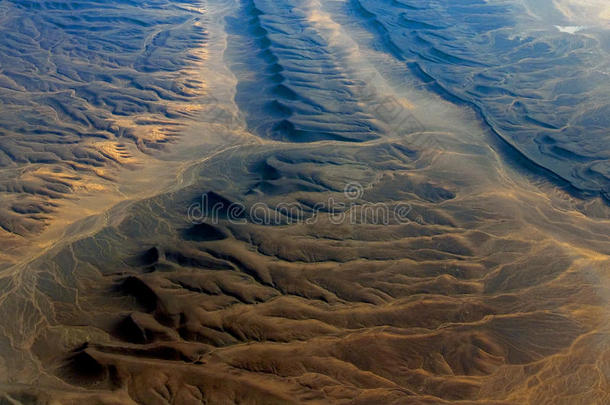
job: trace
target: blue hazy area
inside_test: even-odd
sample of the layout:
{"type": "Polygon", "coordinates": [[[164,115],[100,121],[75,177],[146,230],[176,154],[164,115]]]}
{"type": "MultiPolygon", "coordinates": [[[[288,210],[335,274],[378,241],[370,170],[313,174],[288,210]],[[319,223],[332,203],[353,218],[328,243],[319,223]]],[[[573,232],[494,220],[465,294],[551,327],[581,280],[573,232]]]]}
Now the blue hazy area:
{"type": "MultiPolygon", "coordinates": [[[[458,103],[467,103],[478,111],[486,123],[512,147],[518,150],[546,173],[559,176],[584,195],[601,193],[607,198],[610,191],[610,97],[609,62],[610,36],[607,30],[591,27],[575,34],[562,32],[555,26],[532,15],[521,5],[509,2],[487,2],[480,0],[454,1],[442,0],[433,2],[405,1],[354,0],[350,3],[354,13],[367,21],[370,28],[383,38],[383,49],[405,62],[427,87],[458,103]]],[[[567,24],[558,13],[549,13],[557,24],[567,24]]]]}

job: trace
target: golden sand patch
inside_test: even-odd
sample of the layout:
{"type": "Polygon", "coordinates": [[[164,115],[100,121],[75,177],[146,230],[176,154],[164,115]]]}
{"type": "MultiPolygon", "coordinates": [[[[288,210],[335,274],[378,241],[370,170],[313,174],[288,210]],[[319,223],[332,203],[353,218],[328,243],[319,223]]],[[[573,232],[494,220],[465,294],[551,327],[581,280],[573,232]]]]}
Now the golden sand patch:
{"type": "Polygon", "coordinates": [[[107,186],[103,185],[100,181],[96,181],[88,176],[82,176],[74,172],[58,167],[53,167],[41,166],[30,171],[26,171],[21,178],[22,181],[33,181],[35,182],[42,181],[64,185],[68,187],[74,192],[90,192],[103,191],[107,189],[107,186]]]}
{"type": "Polygon", "coordinates": [[[124,144],[118,142],[110,141],[106,141],[102,142],[97,142],[92,145],[97,149],[106,157],[122,165],[126,165],[133,164],[137,163],[137,159],[129,152],[124,144]]]}

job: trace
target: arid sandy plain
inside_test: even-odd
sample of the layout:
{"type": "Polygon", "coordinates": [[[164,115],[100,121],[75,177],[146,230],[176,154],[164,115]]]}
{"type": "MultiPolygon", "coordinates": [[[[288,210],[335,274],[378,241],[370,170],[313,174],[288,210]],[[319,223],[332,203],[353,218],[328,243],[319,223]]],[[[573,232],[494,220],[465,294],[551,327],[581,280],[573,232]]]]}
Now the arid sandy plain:
{"type": "Polygon", "coordinates": [[[207,0],[0,0],[0,404],[177,404],[351,404],[355,405],[460,404],[610,405],[610,10],[602,0],[207,0]]]}

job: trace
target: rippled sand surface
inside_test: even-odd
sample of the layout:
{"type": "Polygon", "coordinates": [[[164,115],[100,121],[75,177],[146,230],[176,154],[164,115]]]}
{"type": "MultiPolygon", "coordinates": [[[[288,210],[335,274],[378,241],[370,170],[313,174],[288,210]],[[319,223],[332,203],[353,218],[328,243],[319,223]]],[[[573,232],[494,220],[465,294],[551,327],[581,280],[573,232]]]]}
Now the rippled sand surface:
{"type": "Polygon", "coordinates": [[[603,1],[416,1],[401,0],[5,1],[0,4],[0,404],[610,404],[610,144],[608,136],[610,39],[603,1]]]}

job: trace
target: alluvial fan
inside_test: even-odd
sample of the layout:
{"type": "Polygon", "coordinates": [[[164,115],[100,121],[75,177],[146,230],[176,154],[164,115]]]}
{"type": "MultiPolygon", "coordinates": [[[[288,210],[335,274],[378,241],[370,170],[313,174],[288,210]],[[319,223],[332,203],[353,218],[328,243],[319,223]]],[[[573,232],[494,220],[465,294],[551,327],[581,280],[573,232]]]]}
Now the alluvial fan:
{"type": "Polygon", "coordinates": [[[583,22],[590,8],[557,1],[542,6],[519,1],[283,0],[8,2],[0,3],[0,223],[0,404],[610,404],[610,223],[607,128],[603,112],[607,107],[608,25],[604,18],[583,22]]]}

